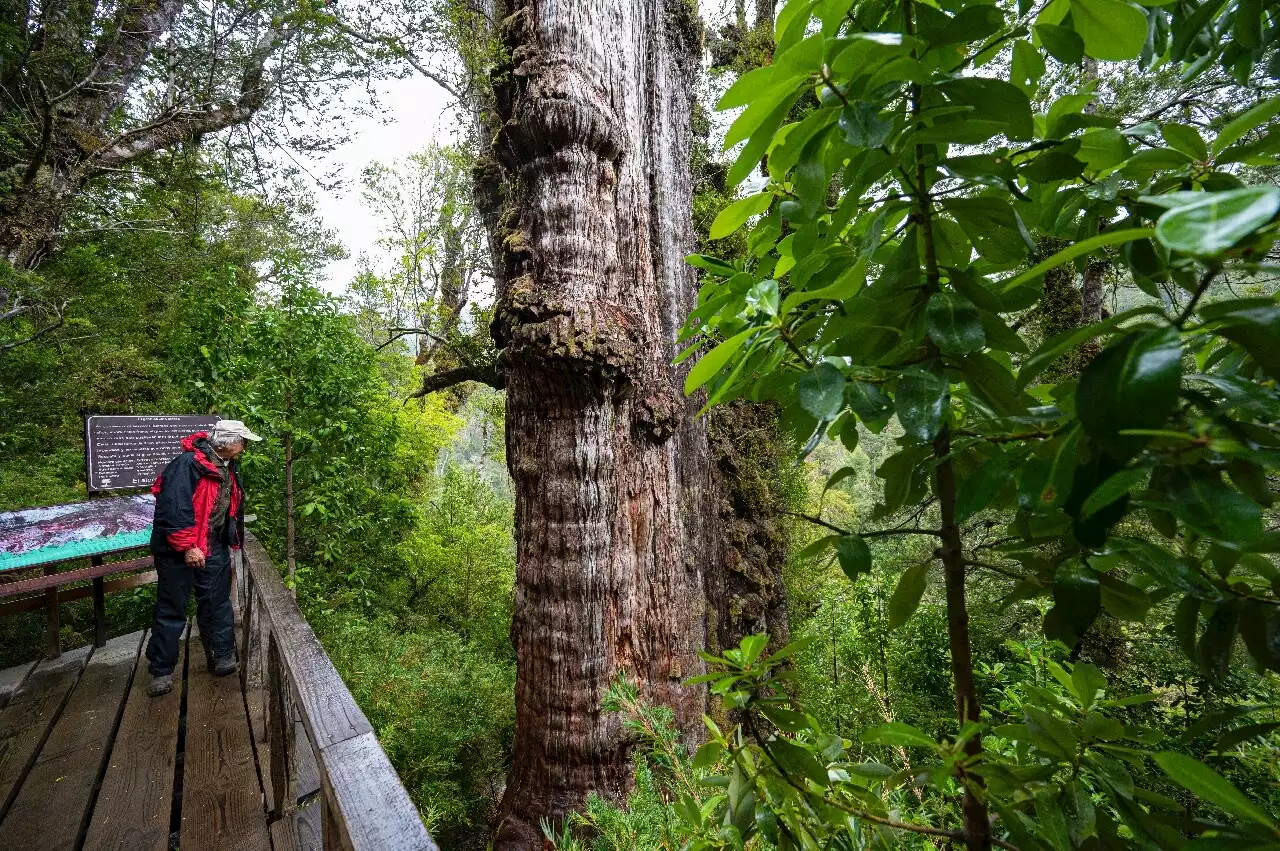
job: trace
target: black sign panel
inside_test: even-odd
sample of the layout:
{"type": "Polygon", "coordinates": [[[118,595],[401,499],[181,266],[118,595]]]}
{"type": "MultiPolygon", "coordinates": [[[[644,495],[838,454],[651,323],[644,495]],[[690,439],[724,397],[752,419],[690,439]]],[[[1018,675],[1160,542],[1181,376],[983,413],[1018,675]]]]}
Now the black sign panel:
{"type": "Polygon", "coordinates": [[[91,416],[86,418],[86,459],[88,492],[92,492],[149,487],[166,464],[182,452],[181,439],[195,432],[211,430],[220,418],[216,416],[143,415],[139,416],[91,416]]]}

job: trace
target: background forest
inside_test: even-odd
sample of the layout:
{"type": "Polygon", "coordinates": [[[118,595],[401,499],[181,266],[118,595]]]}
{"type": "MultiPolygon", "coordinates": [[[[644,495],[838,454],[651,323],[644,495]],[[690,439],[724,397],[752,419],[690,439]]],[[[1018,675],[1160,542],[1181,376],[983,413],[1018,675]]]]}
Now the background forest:
{"type": "MultiPolygon", "coordinates": [[[[494,268],[484,212],[472,188],[487,163],[477,87],[503,50],[472,25],[467,6],[444,4],[398,16],[370,6],[342,17],[312,7],[260,12],[298,48],[274,64],[258,61],[261,31],[204,70],[239,108],[278,110],[288,121],[194,127],[177,143],[84,168],[60,218],[38,246],[9,226],[31,181],[11,167],[6,238],[11,260],[0,266],[0,510],[82,499],[84,414],[213,412],[243,419],[268,438],[245,457],[252,529],[288,573],[304,612],[367,715],[434,836],[446,848],[485,848],[514,751],[516,656],[510,639],[516,574],[513,492],[508,476],[503,378],[494,368],[494,268]],[[456,141],[393,163],[370,163],[357,192],[380,229],[377,250],[358,258],[358,274],[324,287],[326,265],[343,253],[338,236],[319,220],[306,183],[280,153],[319,157],[336,93],[386,75],[422,75],[444,85],[468,128],[456,141]],[[248,103],[244,80],[264,69],[278,81],[262,103],[248,103]],[[328,89],[305,82],[324,68],[328,89]]],[[[765,76],[786,74],[805,28],[789,35],[774,6],[703,11],[701,62],[694,82],[693,219],[703,277],[700,308],[686,328],[701,359],[690,387],[727,404],[708,413],[722,473],[739,484],[739,500],[724,521],[746,561],[781,565],[785,640],[712,648],[713,748],[682,741],[665,710],[614,687],[606,707],[626,720],[635,748],[635,789],[625,801],[592,796],[583,815],[545,828],[555,848],[951,846],[957,835],[928,831],[877,831],[852,816],[870,814],[889,824],[956,825],[965,813],[947,590],[928,534],[893,534],[939,521],[924,455],[912,455],[913,434],[936,440],[927,409],[897,377],[857,370],[860,350],[825,361],[799,335],[775,338],[778,354],[751,334],[784,324],[806,301],[792,295],[851,282],[806,262],[832,238],[832,218],[870,234],[863,258],[838,262],[907,279],[915,270],[914,213],[905,206],[874,217],[917,190],[904,178],[832,166],[846,145],[875,152],[911,129],[847,66],[821,64],[817,87],[765,76]],[[793,762],[751,742],[790,741],[750,728],[752,718],[795,736],[793,762]],[[734,418],[754,417],[749,441],[731,440],[734,418]],[[807,776],[792,799],[767,783],[807,776]],[[741,764],[775,765],[743,780],[741,764]],[[811,832],[779,840],[779,824],[811,832]]],[[[1006,546],[1035,512],[1057,456],[1004,454],[1014,437],[963,458],[965,545],[985,553],[968,575],[969,633],[987,746],[1011,771],[1002,822],[1013,847],[1173,847],[1223,825],[1255,826],[1200,847],[1276,848],[1280,820],[1280,572],[1276,568],[1274,360],[1213,385],[1246,412],[1254,451],[1203,461],[1221,466],[1249,503],[1212,491],[1201,506],[1132,511],[1123,535],[1140,541],[1179,541],[1221,584],[1243,583],[1266,653],[1245,627],[1198,606],[1204,582],[1120,566],[1119,560],[1063,577],[1057,563],[1006,546]],[[1266,545],[1225,548],[1212,514],[1255,519],[1266,545]],[[1136,825],[1157,811],[1162,826],[1145,835],[1136,825]],[[1035,468],[1040,482],[1017,481],[1011,470],[1035,468]]],[[[1197,38],[1153,24],[1137,51],[1111,43],[1101,27],[1012,3],[1009,28],[969,13],[967,29],[943,47],[1017,90],[1036,131],[996,130],[960,137],[939,199],[968,184],[1022,195],[1028,205],[1012,238],[1003,218],[958,203],[939,231],[942,256],[986,261],[1022,289],[987,294],[976,279],[955,285],[967,300],[930,308],[930,336],[967,355],[989,344],[1004,367],[1036,365],[1046,386],[1073,388],[1102,350],[1101,330],[1158,310],[1182,319],[1199,304],[1251,297],[1272,306],[1277,202],[1225,247],[1249,237],[1252,254],[1209,278],[1188,277],[1159,241],[1104,238],[1138,218],[1119,207],[1161,169],[1188,173],[1161,191],[1274,187],[1280,175],[1275,4],[1230,3],[1224,30],[1250,49],[1194,68],[1197,38]],[[1052,152],[1022,164],[1016,176],[999,159],[997,131],[1052,152]],[[1094,240],[1068,260],[1042,267],[1065,248],[1094,240]],[[1077,133],[1070,151],[1043,141],[1077,133]]],[[[39,655],[42,625],[37,614],[0,620],[0,668],[39,655]]],[[[145,112],[140,103],[184,127],[197,121],[159,71],[119,113],[145,112]]],[[[11,165],[39,144],[27,101],[10,97],[4,144],[11,165]]],[[[875,29],[876,3],[808,5],[820,27],[875,29]]],[[[107,598],[112,630],[145,626],[155,589],[145,588],[107,598]]],[[[923,40],[982,5],[921,3],[923,40]]],[[[64,611],[64,643],[86,643],[91,628],[87,603],[64,611]]],[[[1159,479],[1127,477],[1092,509],[1158,489],[1159,479]]],[[[996,405],[980,393],[957,393],[957,410],[972,418],[996,405]]],[[[173,73],[194,50],[176,38],[163,67],[173,73]]],[[[868,42],[862,61],[911,60],[868,42]]],[[[878,84],[919,85],[907,63],[878,84]]],[[[1184,356],[1211,373],[1210,348],[1184,356]]]]}

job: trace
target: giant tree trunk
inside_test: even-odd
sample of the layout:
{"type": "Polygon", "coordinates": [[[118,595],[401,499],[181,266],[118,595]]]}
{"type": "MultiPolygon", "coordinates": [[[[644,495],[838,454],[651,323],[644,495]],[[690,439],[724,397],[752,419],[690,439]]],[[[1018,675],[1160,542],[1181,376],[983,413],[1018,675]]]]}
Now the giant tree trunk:
{"type": "Polygon", "coordinates": [[[506,375],[508,463],[516,491],[517,585],[512,634],[517,657],[515,753],[496,843],[499,849],[541,848],[540,818],[558,819],[580,805],[587,791],[621,792],[629,779],[628,747],[618,719],[600,711],[601,695],[616,676],[634,680],[648,699],[671,707],[678,724],[694,735],[704,706],[701,691],[680,684],[700,669],[696,653],[705,643],[702,556],[707,552],[709,477],[705,431],[680,393],[681,375],[671,367],[678,328],[695,298],[695,280],[681,259],[692,247],[689,88],[698,28],[687,0],[583,0],[534,4],[520,0],[502,25],[513,67],[496,100],[505,125],[494,144],[508,190],[500,231],[503,261],[494,327],[506,375]]]}

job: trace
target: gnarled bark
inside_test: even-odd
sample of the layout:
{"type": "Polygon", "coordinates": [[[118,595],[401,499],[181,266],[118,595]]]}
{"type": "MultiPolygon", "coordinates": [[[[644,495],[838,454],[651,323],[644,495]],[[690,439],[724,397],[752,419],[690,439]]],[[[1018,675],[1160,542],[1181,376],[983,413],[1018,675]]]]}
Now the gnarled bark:
{"type": "Polygon", "coordinates": [[[701,555],[708,552],[709,478],[705,432],[680,392],[681,374],[671,367],[678,327],[695,300],[695,279],[681,259],[692,247],[689,87],[697,38],[693,7],[684,0],[558,0],[536,3],[517,2],[502,28],[513,66],[495,98],[504,124],[494,144],[508,195],[498,227],[503,263],[493,329],[506,376],[508,462],[516,490],[517,587],[512,634],[518,660],[516,749],[496,844],[499,849],[541,848],[540,818],[557,819],[581,804],[586,791],[621,792],[629,778],[628,747],[617,718],[600,712],[600,698],[614,676],[635,680],[647,698],[672,708],[678,723],[694,734],[703,708],[703,694],[680,684],[699,670],[705,616],[701,555]]]}

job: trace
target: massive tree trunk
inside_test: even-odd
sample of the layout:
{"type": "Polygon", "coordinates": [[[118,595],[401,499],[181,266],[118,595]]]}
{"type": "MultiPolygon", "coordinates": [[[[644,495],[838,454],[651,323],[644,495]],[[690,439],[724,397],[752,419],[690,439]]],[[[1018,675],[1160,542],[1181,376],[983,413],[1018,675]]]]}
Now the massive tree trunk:
{"type": "Polygon", "coordinates": [[[671,367],[678,327],[695,300],[696,282],[682,258],[691,249],[690,84],[698,36],[694,7],[685,0],[584,0],[535,4],[520,0],[501,27],[513,66],[496,96],[503,127],[493,146],[508,194],[499,227],[503,262],[493,329],[506,375],[508,463],[516,489],[517,587],[512,634],[517,656],[515,756],[496,841],[499,849],[540,848],[542,817],[557,819],[581,804],[586,791],[621,792],[629,778],[628,746],[618,719],[600,711],[601,695],[615,676],[629,677],[649,700],[671,707],[679,724],[695,736],[704,703],[701,691],[680,685],[701,666],[695,653],[705,642],[702,555],[708,553],[710,475],[704,427],[680,392],[681,374],[671,367]]]}

